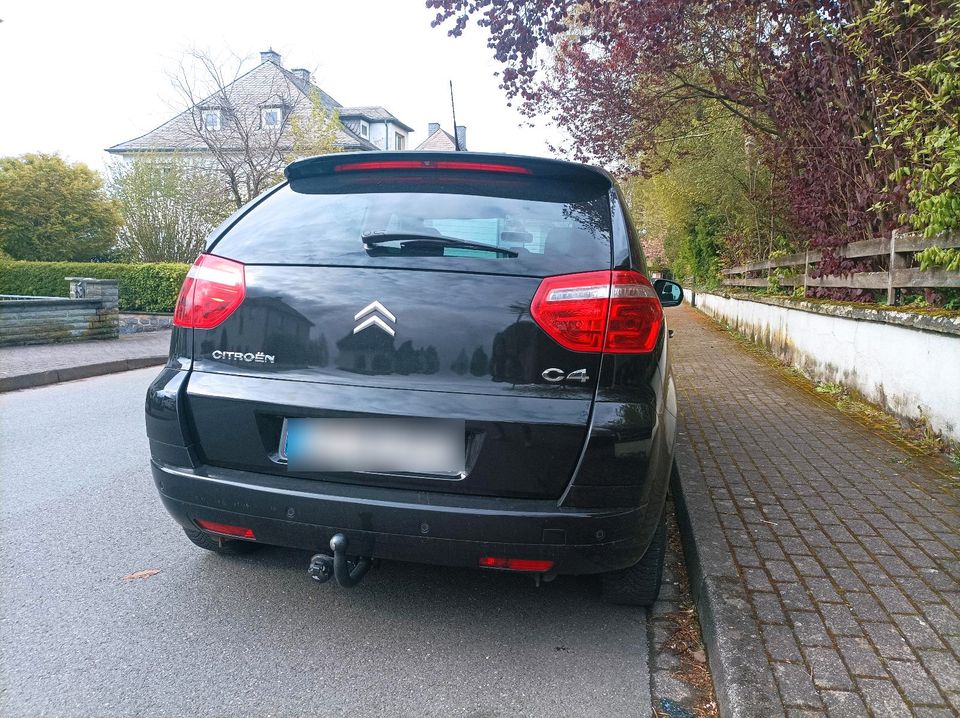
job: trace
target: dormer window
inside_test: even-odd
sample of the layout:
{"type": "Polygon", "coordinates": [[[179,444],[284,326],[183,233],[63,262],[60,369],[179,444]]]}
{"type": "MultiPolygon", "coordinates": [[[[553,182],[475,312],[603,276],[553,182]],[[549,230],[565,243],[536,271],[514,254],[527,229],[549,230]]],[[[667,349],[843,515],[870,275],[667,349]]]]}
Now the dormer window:
{"type": "Polygon", "coordinates": [[[365,121],[360,121],[360,135],[364,138],[369,138],[369,123],[365,121]]]}
{"type": "Polygon", "coordinates": [[[202,112],[202,118],[203,128],[207,131],[219,131],[221,128],[221,113],[219,109],[204,109],[202,112]]]}
{"type": "Polygon", "coordinates": [[[276,129],[281,126],[283,119],[283,109],[280,107],[265,107],[261,109],[261,127],[264,129],[276,129]]]}

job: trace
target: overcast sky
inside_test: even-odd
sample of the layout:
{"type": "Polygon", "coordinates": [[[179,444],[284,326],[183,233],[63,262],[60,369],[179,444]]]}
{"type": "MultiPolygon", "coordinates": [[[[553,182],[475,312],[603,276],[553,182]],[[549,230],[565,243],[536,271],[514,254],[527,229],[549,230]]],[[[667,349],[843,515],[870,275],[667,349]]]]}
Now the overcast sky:
{"type": "Polygon", "coordinates": [[[231,52],[250,57],[250,68],[259,61],[259,51],[271,47],[282,55],[283,66],[310,68],[318,85],[345,106],[382,105],[414,129],[412,147],[424,140],[427,122],[438,121],[449,131],[452,125],[448,81],[454,80],[458,122],[468,126],[468,147],[472,150],[548,155],[547,140],[559,137],[550,127],[522,128],[523,118],[508,106],[494,73],[498,68],[485,44],[486,34],[472,25],[462,38],[448,38],[445,29],[429,27],[434,14],[421,0],[275,0],[219,2],[160,0],[145,2],[17,0],[0,4],[0,86],[5,107],[0,114],[0,157],[34,151],[58,152],[101,169],[110,158],[102,149],[143,134],[173,116],[177,98],[166,73],[175,69],[186,49],[195,48],[223,56],[231,52]]]}

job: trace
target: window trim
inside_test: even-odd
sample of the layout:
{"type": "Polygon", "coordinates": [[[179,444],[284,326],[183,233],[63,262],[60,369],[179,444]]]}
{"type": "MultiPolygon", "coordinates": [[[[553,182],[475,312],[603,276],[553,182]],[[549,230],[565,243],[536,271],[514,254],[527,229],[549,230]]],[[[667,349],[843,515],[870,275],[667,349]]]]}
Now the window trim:
{"type": "Polygon", "coordinates": [[[285,119],[283,107],[278,105],[262,106],[261,109],[261,123],[260,128],[263,130],[271,130],[281,128],[285,119]],[[268,124],[266,121],[267,114],[273,112],[278,113],[278,121],[274,124],[268,124]]]}
{"type": "Polygon", "coordinates": [[[398,131],[394,131],[394,142],[396,151],[401,151],[405,149],[406,142],[406,136],[398,131]]]}
{"type": "Polygon", "coordinates": [[[221,130],[223,125],[222,120],[222,112],[220,108],[203,108],[201,111],[202,130],[209,132],[217,132],[221,130]],[[211,128],[208,124],[208,117],[216,117],[216,126],[211,128]]]}
{"type": "Polygon", "coordinates": [[[368,122],[361,120],[359,126],[359,132],[360,136],[366,139],[369,139],[369,133],[370,127],[368,122]]]}

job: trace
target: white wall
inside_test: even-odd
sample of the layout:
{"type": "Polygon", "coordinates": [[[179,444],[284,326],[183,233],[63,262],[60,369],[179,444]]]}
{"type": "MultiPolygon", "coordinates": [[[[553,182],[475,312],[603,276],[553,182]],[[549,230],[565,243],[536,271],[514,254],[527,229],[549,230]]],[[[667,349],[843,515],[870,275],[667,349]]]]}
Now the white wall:
{"type": "Polygon", "coordinates": [[[412,149],[407,131],[389,121],[386,126],[387,134],[387,146],[384,145],[384,134],[385,126],[383,121],[372,121],[370,124],[370,135],[369,140],[380,148],[384,148],[390,150],[394,150],[394,133],[399,132],[407,138],[407,144],[406,149],[412,149]]]}
{"type": "Polygon", "coordinates": [[[709,315],[725,322],[766,347],[816,381],[839,383],[858,392],[871,401],[902,417],[911,418],[926,417],[934,429],[960,442],[960,336],[881,322],[847,318],[783,307],[759,302],[697,293],[696,306],[709,315]]]}

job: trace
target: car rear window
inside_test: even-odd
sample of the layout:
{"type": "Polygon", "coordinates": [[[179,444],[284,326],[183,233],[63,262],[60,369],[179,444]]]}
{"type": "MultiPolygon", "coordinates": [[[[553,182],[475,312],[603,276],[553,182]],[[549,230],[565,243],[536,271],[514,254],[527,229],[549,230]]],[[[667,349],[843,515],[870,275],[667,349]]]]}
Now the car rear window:
{"type": "Polygon", "coordinates": [[[211,252],[250,264],[323,264],[373,266],[406,266],[541,275],[609,268],[611,260],[611,227],[608,187],[599,182],[582,184],[530,178],[502,178],[478,179],[476,173],[464,178],[453,174],[438,179],[434,177],[367,174],[355,177],[302,178],[282,187],[254,207],[211,247],[211,252]],[[450,245],[464,242],[507,250],[500,253],[450,245]]]}

